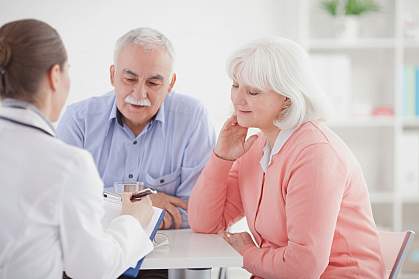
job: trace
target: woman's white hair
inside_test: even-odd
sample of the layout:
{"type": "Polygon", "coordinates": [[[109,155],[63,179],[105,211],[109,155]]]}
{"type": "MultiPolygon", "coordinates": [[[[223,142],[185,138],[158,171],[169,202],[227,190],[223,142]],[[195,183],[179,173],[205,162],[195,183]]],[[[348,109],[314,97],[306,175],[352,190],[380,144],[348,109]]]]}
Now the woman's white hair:
{"type": "Polygon", "coordinates": [[[114,55],[114,63],[116,63],[118,57],[122,49],[129,44],[137,44],[149,49],[158,48],[163,48],[167,53],[170,57],[174,64],[175,54],[174,49],[172,44],[168,38],[160,32],[151,28],[143,27],[141,28],[134,29],[128,32],[118,39],[115,46],[114,55]]]}
{"type": "Polygon", "coordinates": [[[308,54],[303,48],[293,41],[283,38],[267,38],[251,42],[233,53],[227,63],[227,71],[231,79],[243,84],[257,88],[263,91],[272,90],[281,95],[288,97],[292,104],[287,108],[279,119],[274,121],[274,125],[282,129],[287,129],[296,127],[305,122],[311,120],[325,120],[330,111],[330,106],[329,101],[324,94],[318,87],[314,78],[308,54]]]}

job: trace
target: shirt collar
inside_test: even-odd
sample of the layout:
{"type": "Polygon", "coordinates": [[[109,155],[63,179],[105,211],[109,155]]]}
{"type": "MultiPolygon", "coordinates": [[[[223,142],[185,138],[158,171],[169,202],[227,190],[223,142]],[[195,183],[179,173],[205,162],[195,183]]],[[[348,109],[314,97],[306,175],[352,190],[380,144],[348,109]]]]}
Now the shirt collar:
{"type": "Polygon", "coordinates": [[[46,132],[55,138],[55,134],[56,135],[54,126],[51,123],[39,110],[36,106],[28,102],[20,100],[10,98],[6,98],[1,101],[1,105],[3,109],[4,116],[11,119],[22,123],[27,125],[36,127],[46,132]],[[22,113],[16,109],[24,110],[27,113],[22,113]]]}
{"type": "Polygon", "coordinates": [[[280,131],[276,138],[273,148],[271,148],[267,140],[263,149],[263,155],[259,163],[265,173],[272,161],[273,156],[280,152],[280,151],[288,139],[292,134],[294,132],[295,128],[293,129],[289,129],[280,131]]]}

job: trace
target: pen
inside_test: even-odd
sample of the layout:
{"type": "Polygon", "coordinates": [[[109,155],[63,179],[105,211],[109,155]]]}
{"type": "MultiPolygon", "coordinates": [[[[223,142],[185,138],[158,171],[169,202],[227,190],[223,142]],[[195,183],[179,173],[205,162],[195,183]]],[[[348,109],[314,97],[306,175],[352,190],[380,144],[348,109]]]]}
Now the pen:
{"type": "Polygon", "coordinates": [[[151,194],[155,194],[158,192],[155,190],[153,190],[149,188],[147,188],[145,189],[133,194],[130,199],[132,201],[136,201],[141,200],[141,198],[151,194]]]}
{"type": "Polygon", "coordinates": [[[103,195],[104,197],[109,199],[113,201],[119,201],[120,203],[121,199],[121,196],[118,194],[113,193],[105,191],[104,190],[103,195]]]}
{"type": "MultiPolygon", "coordinates": [[[[129,199],[132,201],[137,201],[141,200],[141,198],[151,194],[155,194],[158,191],[148,188],[145,189],[140,191],[132,194],[131,198],[129,199]]],[[[105,191],[104,190],[103,195],[104,197],[114,201],[121,201],[121,196],[117,193],[113,193],[105,191]]]]}

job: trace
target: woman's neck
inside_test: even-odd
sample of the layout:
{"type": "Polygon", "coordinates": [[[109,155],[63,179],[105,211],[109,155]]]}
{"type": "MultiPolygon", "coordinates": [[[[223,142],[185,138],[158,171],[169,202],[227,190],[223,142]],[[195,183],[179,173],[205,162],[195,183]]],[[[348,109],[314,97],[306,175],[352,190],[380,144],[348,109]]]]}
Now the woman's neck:
{"type": "Polygon", "coordinates": [[[277,137],[280,131],[281,131],[278,127],[274,126],[264,129],[261,129],[262,132],[267,139],[268,142],[271,148],[273,148],[274,145],[277,137]]]}
{"type": "Polygon", "coordinates": [[[36,107],[44,116],[47,119],[51,122],[54,122],[54,120],[52,116],[52,102],[51,98],[44,98],[44,100],[42,100],[39,98],[37,98],[33,103],[32,101],[32,105],[36,107]]]}

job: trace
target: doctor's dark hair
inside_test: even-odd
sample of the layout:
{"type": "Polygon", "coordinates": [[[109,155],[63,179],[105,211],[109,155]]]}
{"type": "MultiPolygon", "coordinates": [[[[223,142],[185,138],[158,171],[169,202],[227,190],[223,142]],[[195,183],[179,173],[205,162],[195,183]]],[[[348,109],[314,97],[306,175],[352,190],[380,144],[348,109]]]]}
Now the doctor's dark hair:
{"type": "Polygon", "coordinates": [[[0,99],[11,98],[24,100],[30,102],[35,102],[40,83],[45,74],[55,65],[59,64],[62,69],[67,60],[67,54],[63,43],[57,31],[52,27],[46,23],[35,19],[26,19],[7,23],[0,27],[0,99]]]}

